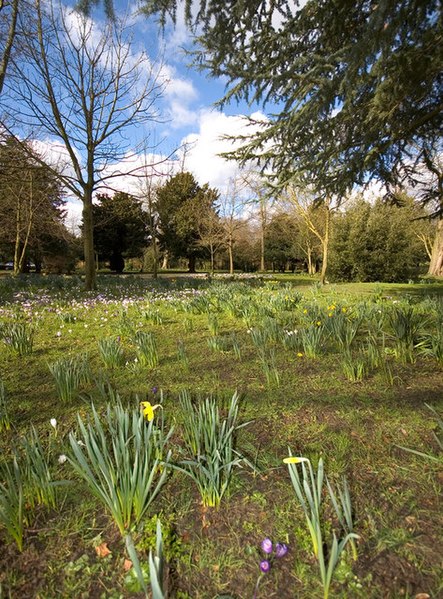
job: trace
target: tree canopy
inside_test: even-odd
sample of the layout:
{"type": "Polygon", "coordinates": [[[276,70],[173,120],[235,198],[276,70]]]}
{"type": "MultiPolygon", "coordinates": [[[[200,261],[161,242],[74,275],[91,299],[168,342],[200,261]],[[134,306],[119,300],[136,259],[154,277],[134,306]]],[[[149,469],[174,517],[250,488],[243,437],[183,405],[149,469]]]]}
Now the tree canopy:
{"type": "Polygon", "coordinates": [[[157,189],[157,198],[156,207],[158,212],[160,233],[159,238],[161,247],[175,257],[189,259],[189,271],[194,272],[196,259],[202,255],[203,248],[200,242],[202,229],[201,224],[208,215],[215,212],[214,204],[218,197],[218,192],[207,185],[200,186],[191,173],[181,172],[169,179],[164,185],[157,189]]]}
{"type": "Polygon", "coordinates": [[[145,216],[142,209],[141,202],[129,194],[122,192],[117,192],[112,197],[102,193],[97,196],[98,203],[93,205],[94,238],[95,248],[100,258],[109,260],[111,269],[121,273],[124,268],[124,257],[137,257],[141,255],[147,242],[147,233],[145,223],[145,216]]]}
{"type": "Polygon", "coordinates": [[[331,260],[330,277],[336,281],[386,281],[391,282],[412,280],[419,271],[419,265],[425,263],[427,258],[425,240],[433,235],[432,225],[428,220],[421,218],[425,213],[409,198],[404,195],[402,207],[388,204],[379,198],[372,204],[362,199],[357,201],[344,212],[335,216],[331,246],[331,260]]]}
{"type": "Polygon", "coordinates": [[[67,239],[68,235],[63,223],[64,211],[63,191],[56,175],[41,163],[41,158],[29,143],[26,149],[12,137],[7,137],[0,144],[0,247],[4,254],[14,258],[14,269],[17,274],[24,271],[31,257],[38,267],[47,253],[51,253],[53,248],[67,239]]]}
{"type": "MultiPolygon", "coordinates": [[[[196,64],[208,70],[212,75],[225,77],[228,82],[226,95],[222,102],[232,99],[266,103],[273,112],[262,125],[261,132],[243,138],[243,147],[232,155],[243,160],[259,157],[263,167],[274,173],[283,186],[296,176],[308,178],[320,193],[342,195],[356,184],[363,184],[374,176],[394,185],[404,174],[400,166],[407,160],[422,160],[425,152],[430,158],[437,152],[442,121],[443,98],[442,12],[439,0],[311,0],[302,6],[294,0],[214,0],[210,2],[186,0],[184,6],[186,22],[197,30],[196,64]]],[[[180,3],[176,0],[144,0],[144,10],[149,15],[157,13],[164,24],[168,15],[175,20],[180,3]]]]}

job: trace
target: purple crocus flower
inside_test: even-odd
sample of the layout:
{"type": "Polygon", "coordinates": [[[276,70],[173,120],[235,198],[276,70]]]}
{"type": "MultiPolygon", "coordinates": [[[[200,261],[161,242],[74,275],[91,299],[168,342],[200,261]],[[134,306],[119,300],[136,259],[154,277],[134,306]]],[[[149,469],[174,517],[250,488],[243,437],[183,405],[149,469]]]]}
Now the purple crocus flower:
{"type": "Polygon", "coordinates": [[[262,560],[260,563],[260,570],[264,573],[270,572],[269,571],[271,566],[269,561],[267,560],[262,560]]]}
{"type": "Polygon", "coordinates": [[[282,543],[277,543],[275,547],[275,554],[277,558],[279,558],[283,557],[287,554],[288,550],[288,548],[286,544],[282,543]]]}
{"type": "Polygon", "coordinates": [[[155,385],[152,389],[152,393],[155,394],[158,392],[158,387],[156,386],[155,385]]]}
{"type": "Polygon", "coordinates": [[[267,554],[271,554],[273,550],[273,545],[271,539],[267,538],[266,538],[262,541],[261,546],[262,550],[267,554]]]}

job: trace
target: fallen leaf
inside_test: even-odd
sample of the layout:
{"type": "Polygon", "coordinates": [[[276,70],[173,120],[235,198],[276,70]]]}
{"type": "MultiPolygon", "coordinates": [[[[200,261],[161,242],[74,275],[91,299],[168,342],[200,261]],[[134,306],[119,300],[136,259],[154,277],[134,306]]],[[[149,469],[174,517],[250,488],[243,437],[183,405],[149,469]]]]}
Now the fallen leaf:
{"type": "Polygon", "coordinates": [[[111,552],[108,547],[106,542],[102,542],[101,544],[95,547],[95,550],[98,556],[98,557],[103,558],[111,554],[111,552]]]}
{"type": "Polygon", "coordinates": [[[409,435],[408,434],[406,430],[402,428],[403,429],[400,429],[402,434],[405,436],[409,435]]]}
{"type": "Polygon", "coordinates": [[[418,593],[417,595],[416,593],[415,599],[430,599],[430,595],[426,593],[418,593]]]}
{"type": "Polygon", "coordinates": [[[125,572],[127,572],[132,568],[133,564],[131,560],[127,559],[124,560],[123,568],[125,572]]]}

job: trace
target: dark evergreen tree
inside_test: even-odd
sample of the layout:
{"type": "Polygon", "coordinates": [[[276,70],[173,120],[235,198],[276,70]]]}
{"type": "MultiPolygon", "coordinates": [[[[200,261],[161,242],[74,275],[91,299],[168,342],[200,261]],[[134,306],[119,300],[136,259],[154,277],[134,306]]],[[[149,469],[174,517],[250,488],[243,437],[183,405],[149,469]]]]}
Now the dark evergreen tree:
{"type": "Polygon", "coordinates": [[[200,186],[191,173],[181,172],[170,179],[161,187],[157,189],[157,199],[156,206],[159,218],[159,239],[162,249],[177,258],[184,258],[189,261],[189,272],[195,272],[197,258],[205,256],[205,250],[201,243],[201,224],[204,220],[204,214],[216,213],[214,205],[218,197],[218,192],[207,185],[200,186]]]}
{"type": "Polygon", "coordinates": [[[98,203],[93,205],[94,233],[94,244],[100,260],[109,260],[111,270],[122,273],[125,263],[123,258],[133,258],[141,256],[147,243],[147,233],[145,223],[145,216],[143,212],[141,202],[129,194],[122,192],[118,192],[111,196],[101,194],[97,196],[98,203]]]}

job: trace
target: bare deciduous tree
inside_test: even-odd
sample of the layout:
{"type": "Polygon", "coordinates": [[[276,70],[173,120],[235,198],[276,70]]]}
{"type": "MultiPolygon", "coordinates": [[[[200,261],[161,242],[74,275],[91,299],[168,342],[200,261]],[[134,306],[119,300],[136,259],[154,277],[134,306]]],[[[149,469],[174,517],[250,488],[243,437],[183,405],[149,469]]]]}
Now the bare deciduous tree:
{"type": "Polygon", "coordinates": [[[146,124],[158,121],[159,117],[156,105],[164,86],[159,65],[154,65],[143,52],[133,53],[130,36],[124,22],[115,19],[108,22],[101,28],[86,16],[74,11],[35,0],[35,16],[22,25],[28,29],[27,42],[19,61],[15,63],[15,77],[7,78],[9,118],[15,118],[22,128],[59,143],[69,158],[69,167],[62,172],[61,180],[68,190],[83,202],[83,239],[86,275],[85,282],[86,289],[94,289],[96,282],[93,237],[92,203],[95,192],[116,177],[136,171],[131,158],[135,152],[133,136],[147,133],[141,128],[146,124]]]}
{"type": "Polygon", "coordinates": [[[301,190],[294,187],[288,190],[288,198],[295,212],[308,232],[312,233],[318,240],[321,246],[322,254],[322,266],[320,276],[320,281],[323,285],[326,281],[326,274],[328,265],[329,247],[331,227],[331,217],[333,212],[337,207],[332,197],[328,197],[317,204],[308,190],[301,190]]]}
{"type": "Polygon", "coordinates": [[[13,0],[9,1],[5,0],[0,0],[0,33],[1,45],[0,68],[0,95],[1,95],[3,88],[7,69],[9,64],[14,43],[17,33],[18,16],[19,14],[20,0],[13,0]]]}

